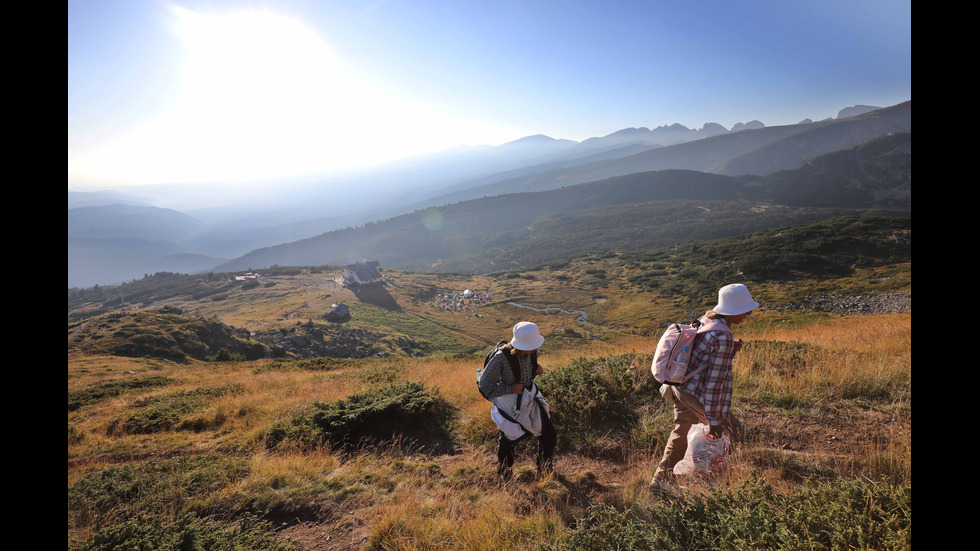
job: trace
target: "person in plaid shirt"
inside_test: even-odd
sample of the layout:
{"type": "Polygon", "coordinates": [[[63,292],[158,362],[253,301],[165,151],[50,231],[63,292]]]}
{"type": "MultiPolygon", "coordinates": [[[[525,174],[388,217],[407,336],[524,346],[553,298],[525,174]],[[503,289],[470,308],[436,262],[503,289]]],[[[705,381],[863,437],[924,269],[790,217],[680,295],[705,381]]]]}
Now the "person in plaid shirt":
{"type": "Polygon", "coordinates": [[[759,305],[751,297],[747,288],[739,283],[721,287],[717,305],[702,318],[703,323],[714,319],[726,325],[722,330],[710,330],[698,336],[691,357],[687,373],[695,375],[679,386],[663,385],[662,394],[674,403],[674,427],[666,445],[663,456],[654,475],[652,483],[663,488],[671,490],[675,489],[673,467],[686,455],[688,430],[696,423],[709,424],[711,436],[719,438],[727,431],[733,443],[742,439],[742,425],[730,412],[732,389],[732,364],[735,353],[741,348],[742,340],[735,340],[729,328],[744,321],[759,305]]]}

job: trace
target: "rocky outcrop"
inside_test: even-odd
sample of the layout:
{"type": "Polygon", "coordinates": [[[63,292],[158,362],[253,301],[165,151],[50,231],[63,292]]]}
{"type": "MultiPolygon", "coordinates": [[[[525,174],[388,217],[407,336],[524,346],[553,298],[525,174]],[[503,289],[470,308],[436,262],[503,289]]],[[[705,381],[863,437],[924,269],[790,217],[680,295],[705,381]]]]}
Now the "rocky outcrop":
{"type": "Polygon", "coordinates": [[[332,324],[324,325],[309,322],[290,327],[255,334],[254,338],[270,348],[273,356],[306,359],[321,357],[342,358],[358,358],[385,357],[391,355],[411,356],[423,353],[427,345],[425,341],[412,338],[404,335],[382,334],[362,329],[339,326],[332,324]]]}

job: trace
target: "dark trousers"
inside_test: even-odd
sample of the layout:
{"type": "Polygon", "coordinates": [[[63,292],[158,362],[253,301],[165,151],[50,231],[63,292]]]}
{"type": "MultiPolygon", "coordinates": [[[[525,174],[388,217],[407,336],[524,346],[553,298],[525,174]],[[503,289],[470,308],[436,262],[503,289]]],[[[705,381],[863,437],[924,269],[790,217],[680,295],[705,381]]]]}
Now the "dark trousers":
{"type": "MultiPolygon", "coordinates": [[[[538,439],[538,451],[536,459],[537,468],[539,472],[551,471],[553,467],[553,457],[557,439],[556,431],[548,415],[542,411],[542,431],[538,439]]],[[[503,474],[509,472],[515,462],[513,452],[514,445],[529,438],[532,434],[528,433],[517,440],[511,441],[503,432],[499,432],[497,448],[498,466],[498,473],[503,474]]]]}

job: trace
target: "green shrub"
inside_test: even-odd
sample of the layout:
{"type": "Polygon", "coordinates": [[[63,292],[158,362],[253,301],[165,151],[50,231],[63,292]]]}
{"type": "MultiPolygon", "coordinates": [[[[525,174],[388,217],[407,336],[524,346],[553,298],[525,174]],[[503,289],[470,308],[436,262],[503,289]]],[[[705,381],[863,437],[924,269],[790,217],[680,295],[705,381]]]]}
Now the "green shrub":
{"type": "Polygon", "coordinates": [[[68,411],[74,411],[86,405],[95,404],[119,395],[128,390],[134,390],[159,387],[171,384],[174,380],[166,377],[158,376],[152,376],[139,379],[123,380],[100,383],[94,386],[68,393],[68,411]]]}
{"type": "Polygon", "coordinates": [[[207,407],[212,399],[217,398],[229,393],[236,394],[244,391],[244,386],[240,384],[231,384],[218,387],[206,387],[159,396],[153,396],[137,400],[133,406],[140,409],[124,418],[117,418],[110,422],[107,428],[107,434],[114,434],[121,431],[127,434],[150,434],[174,429],[199,431],[208,428],[215,420],[203,421],[199,419],[183,421],[182,416],[207,407]]]}
{"type": "Polygon", "coordinates": [[[70,485],[67,493],[69,526],[79,527],[91,526],[97,529],[117,519],[148,515],[177,514],[185,512],[193,500],[217,491],[242,479],[248,474],[248,462],[244,458],[210,455],[205,456],[167,460],[153,460],[143,464],[130,464],[110,467],[87,475],[70,485]]]}
{"type": "Polygon", "coordinates": [[[430,392],[422,383],[408,382],[399,385],[386,386],[330,403],[315,403],[311,411],[296,417],[289,425],[277,424],[267,435],[267,445],[272,448],[291,440],[303,445],[317,445],[323,443],[354,445],[371,442],[390,441],[394,438],[404,439],[425,447],[444,448],[453,444],[449,430],[456,413],[437,393],[430,392]]]}
{"type": "Polygon", "coordinates": [[[594,359],[578,359],[561,368],[546,372],[536,380],[551,408],[552,418],[559,434],[559,448],[602,454],[608,452],[622,455],[627,448],[639,445],[645,447],[659,445],[659,436],[652,434],[638,434],[638,429],[666,434],[666,428],[649,421],[660,417],[660,413],[667,405],[658,393],[659,385],[646,370],[652,358],[648,355],[627,354],[594,359]]]}
{"type": "Polygon", "coordinates": [[[250,516],[243,517],[235,526],[189,515],[185,515],[176,521],[167,520],[157,516],[142,516],[103,528],[83,542],[68,548],[72,551],[141,551],[145,550],[164,551],[203,551],[207,550],[250,551],[289,551],[297,549],[292,543],[277,541],[273,527],[250,516]]]}
{"type": "Polygon", "coordinates": [[[608,505],[597,504],[592,506],[587,517],[581,520],[565,539],[553,546],[552,550],[603,549],[630,549],[641,550],[686,549],[776,550],[791,549],[911,549],[911,486],[894,487],[861,481],[804,486],[791,493],[778,492],[764,482],[749,483],[733,489],[666,499],[648,507],[636,506],[624,512],[608,505]]]}
{"type": "Polygon", "coordinates": [[[237,362],[244,361],[247,359],[243,354],[230,352],[228,349],[223,347],[213,356],[210,359],[210,361],[219,362],[237,362]]]}
{"type": "MultiPolygon", "coordinates": [[[[351,360],[342,358],[320,357],[300,360],[286,360],[282,359],[270,362],[261,368],[262,371],[269,370],[293,370],[316,371],[323,371],[330,370],[351,365],[351,360]]],[[[275,349],[273,351],[275,356],[275,349]]]]}
{"type": "Polygon", "coordinates": [[[148,434],[160,432],[172,429],[180,422],[179,410],[171,405],[164,405],[141,410],[123,419],[118,418],[111,421],[107,428],[107,434],[114,434],[121,431],[127,434],[148,434]]]}

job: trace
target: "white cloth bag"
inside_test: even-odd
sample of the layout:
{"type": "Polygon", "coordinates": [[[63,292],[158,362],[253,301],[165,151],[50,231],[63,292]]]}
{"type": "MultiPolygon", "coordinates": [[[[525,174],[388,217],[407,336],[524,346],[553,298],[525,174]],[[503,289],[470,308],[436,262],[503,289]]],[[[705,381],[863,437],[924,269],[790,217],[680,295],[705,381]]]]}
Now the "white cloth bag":
{"type": "Polygon", "coordinates": [[[491,409],[491,418],[508,439],[517,440],[525,434],[525,430],[536,436],[540,436],[542,429],[542,412],[538,405],[539,400],[544,410],[544,415],[550,415],[550,407],[541,394],[536,385],[532,383],[530,388],[525,387],[522,394],[508,394],[493,399],[493,405],[491,409]],[[520,396],[520,407],[518,407],[518,400],[520,396]],[[514,421],[505,418],[504,413],[508,417],[514,421]]]}

